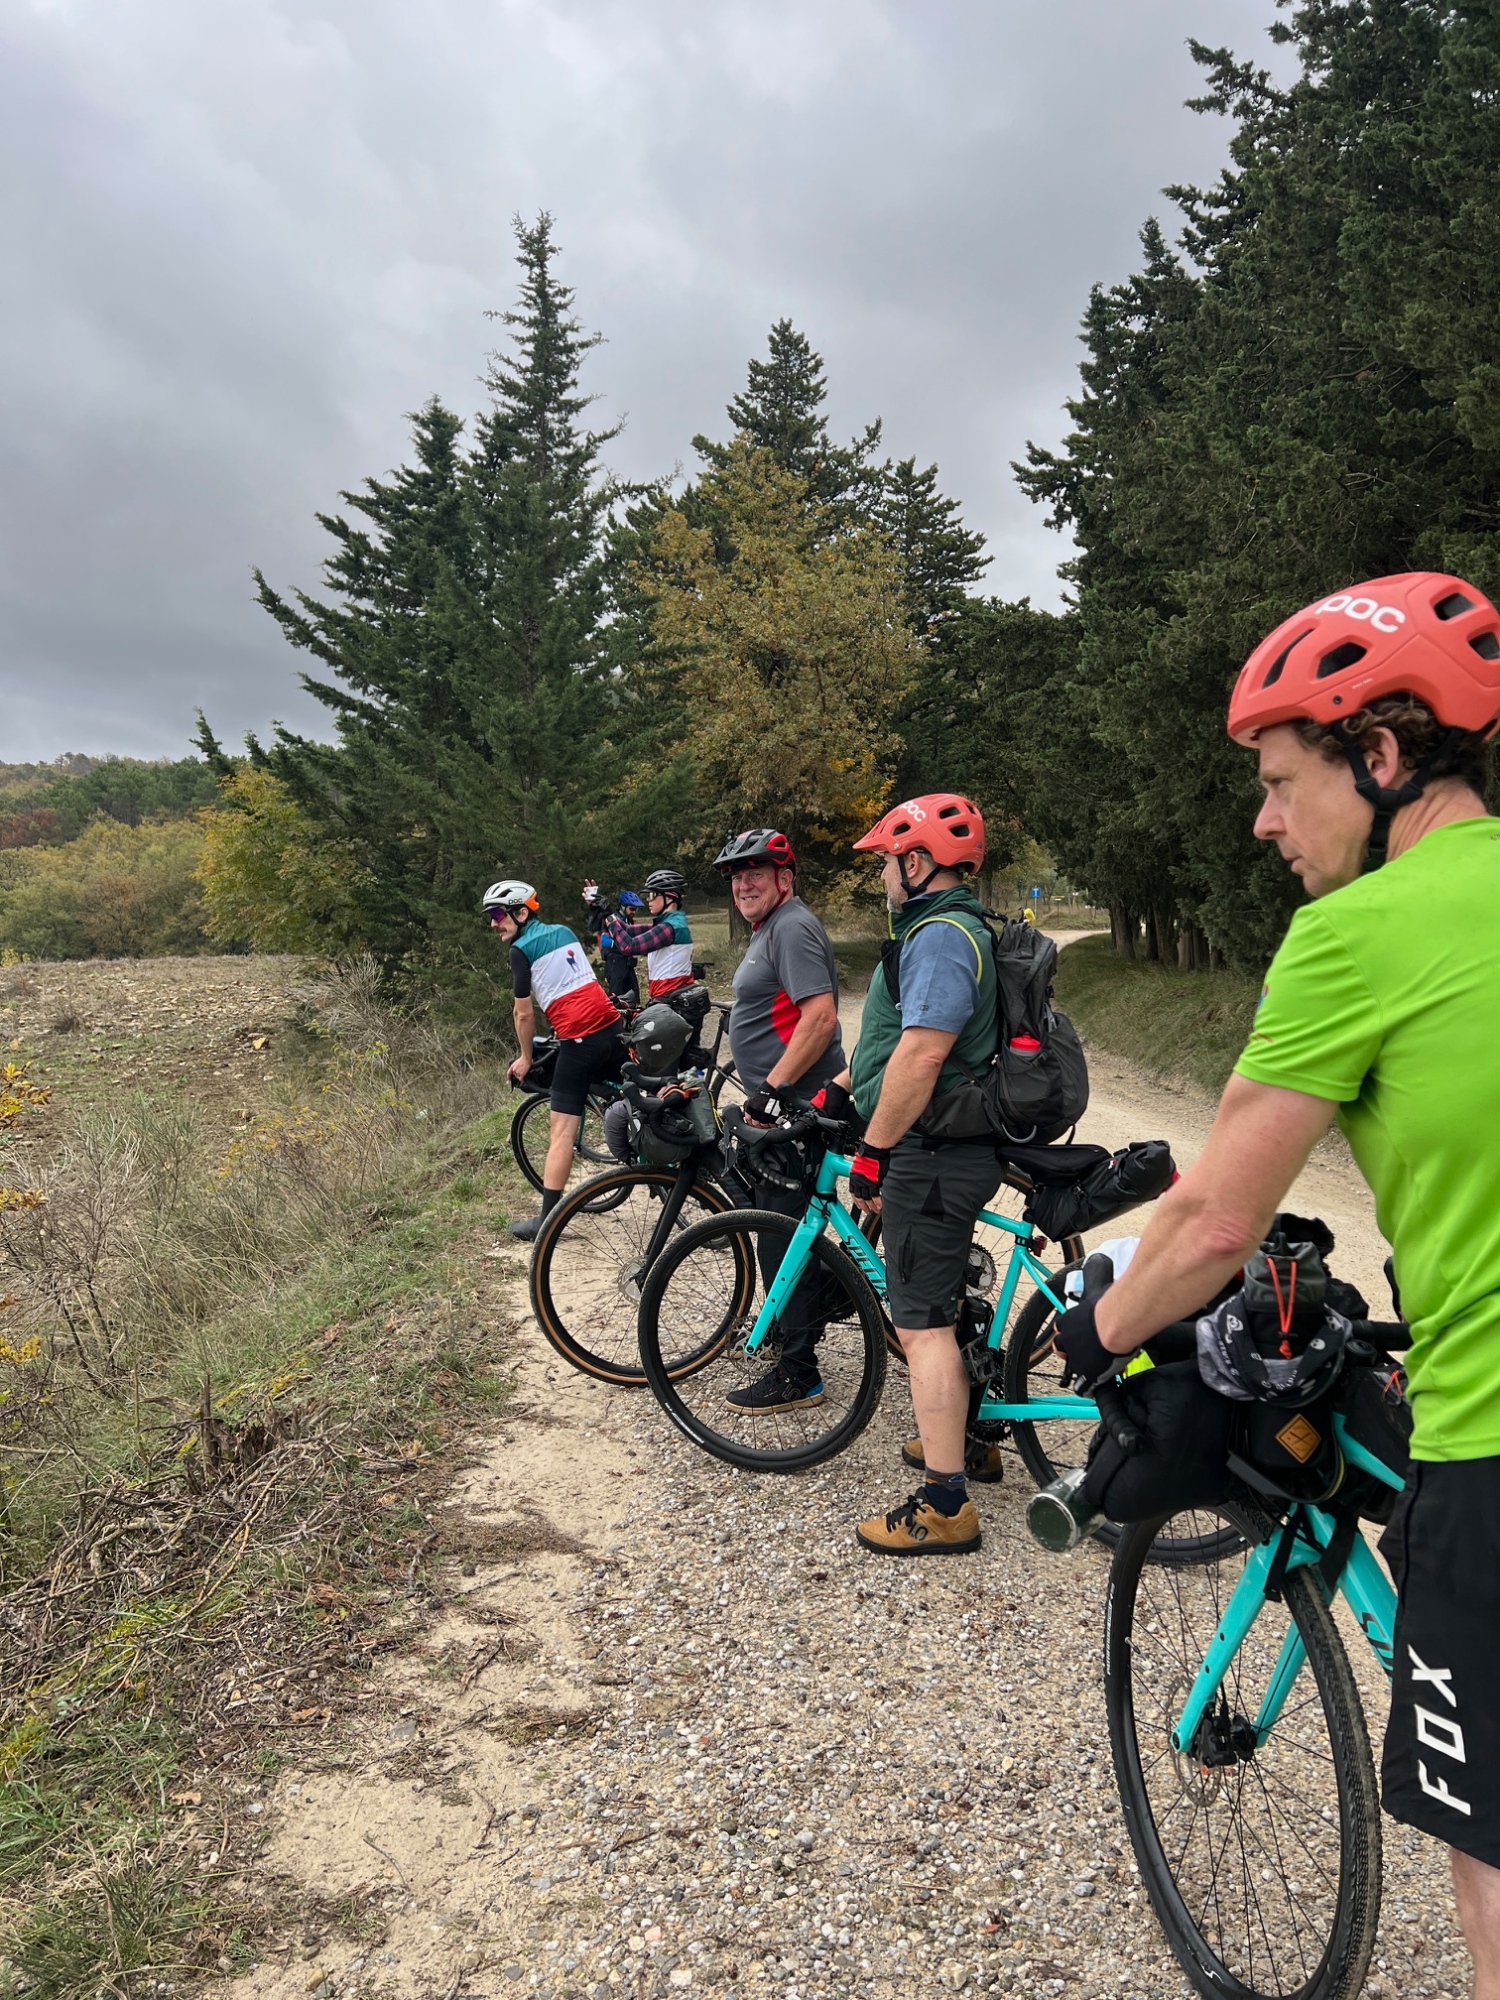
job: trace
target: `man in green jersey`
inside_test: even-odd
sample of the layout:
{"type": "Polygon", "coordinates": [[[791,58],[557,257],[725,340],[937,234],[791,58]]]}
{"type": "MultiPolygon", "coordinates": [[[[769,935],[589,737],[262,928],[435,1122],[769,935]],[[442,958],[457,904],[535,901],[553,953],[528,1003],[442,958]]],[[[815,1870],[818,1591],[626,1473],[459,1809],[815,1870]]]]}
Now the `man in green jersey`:
{"type": "Polygon", "coordinates": [[[1488,743],[1500,717],[1500,614],[1477,589],[1451,576],[1422,573],[1383,578],[1325,598],[1276,629],[1244,666],[1230,706],[1230,734],[1258,752],[1264,799],[1254,831],[1274,843],[1314,900],[1297,914],[1269,970],[1261,1008],[1200,1160],[1162,1200],[1126,1273],[1096,1302],[1065,1315],[1058,1341],[1081,1380],[1096,1381],[1165,1325],[1194,1311],[1225,1284],[1262,1237],[1313,1147],[1336,1117],[1375,1196],[1379,1226],[1392,1247],[1402,1312],[1411,1324],[1412,1474],[1382,1545],[1399,1588],[1392,1703],[1383,1757],[1383,1803],[1394,1816],[1447,1842],[1479,2000],[1500,2000],[1500,1712],[1491,1690],[1500,1638],[1500,827],[1483,805],[1488,743]]]}

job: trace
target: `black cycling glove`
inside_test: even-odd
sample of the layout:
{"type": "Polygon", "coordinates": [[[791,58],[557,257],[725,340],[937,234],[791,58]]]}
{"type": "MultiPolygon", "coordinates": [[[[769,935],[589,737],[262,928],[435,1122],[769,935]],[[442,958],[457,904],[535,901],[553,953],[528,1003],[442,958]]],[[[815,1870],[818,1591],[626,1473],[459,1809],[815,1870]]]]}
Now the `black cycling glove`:
{"type": "Polygon", "coordinates": [[[830,1118],[843,1119],[847,1116],[852,1100],[850,1093],[846,1087],[836,1082],[828,1082],[811,1100],[812,1108],[830,1118]]]}
{"type": "Polygon", "coordinates": [[[757,1124],[768,1126],[777,1124],[786,1113],[786,1104],[777,1087],[767,1085],[745,1097],[744,1113],[757,1124]]]}
{"type": "Polygon", "coordinates": [[[1096,1301],[1077,1303],[1056,1321],[1054,1341],[1065,1362],[1063,1387],[1076,1384],[1082,1391],[1117,1374],[1128,1358],[1111,1353],[1100,1341],[1095,1325],[1096,1301]]]}

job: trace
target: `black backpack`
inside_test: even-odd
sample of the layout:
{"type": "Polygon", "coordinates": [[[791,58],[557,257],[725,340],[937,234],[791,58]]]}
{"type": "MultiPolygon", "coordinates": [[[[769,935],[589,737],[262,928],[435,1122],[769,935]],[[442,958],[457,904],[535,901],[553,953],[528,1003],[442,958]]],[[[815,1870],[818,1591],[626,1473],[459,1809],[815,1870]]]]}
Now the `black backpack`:
{"type": "Polygon", "coordinates": [[[927,1137],[950,1140],[993,1138],[1004,1143],[1046,1145],[1081,1119],[1089,1101],[1088,1071],[1081,1041],[1069,1018],[1053,1005],[1052,990],[1058,947],[1032,925],[1006,918],[998,934],[987,922],[997,973],[997,1052],[988,1069],[935,1100],[920,1125],[927,1137]]]}

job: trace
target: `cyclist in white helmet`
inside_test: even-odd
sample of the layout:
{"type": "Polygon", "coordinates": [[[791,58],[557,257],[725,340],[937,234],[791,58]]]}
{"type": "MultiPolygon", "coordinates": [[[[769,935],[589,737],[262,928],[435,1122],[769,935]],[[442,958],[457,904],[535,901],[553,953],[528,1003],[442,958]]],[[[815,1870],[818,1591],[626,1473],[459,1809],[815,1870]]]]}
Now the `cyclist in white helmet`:
{"type": "Polygon", "coordinates": [[[599,1081],[619,1078],[625,1055],[618,1010],[592,970],[585,947],[570,928],[539,919],[537,890],[528,882],[509,878],[493,883],[482,898],[485,919],[508,947],[514,994],[514,1022],[519,1052],[509,1071],[514,1082],[522,1082],[531,1066],[538,1008],[545,1014],[560,1045],[550,1089],[550,1130],[539,1213],[511,1224],[511,1236],[532,1242],[566,1186],[589,1089],[599,1081]]]}

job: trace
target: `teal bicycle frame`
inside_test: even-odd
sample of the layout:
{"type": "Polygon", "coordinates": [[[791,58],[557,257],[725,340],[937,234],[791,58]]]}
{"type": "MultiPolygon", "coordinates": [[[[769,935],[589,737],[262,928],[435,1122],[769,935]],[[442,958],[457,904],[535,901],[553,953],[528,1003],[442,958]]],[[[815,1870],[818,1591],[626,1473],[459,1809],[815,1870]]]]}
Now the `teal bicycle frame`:
{"type": "MultiPolygon", "coordinates": [[[[1250,1553],[1170,1737],[1173,1750],[1187,1754],[1231,1664],[1267,1600],[1267,1584],[1285,1542],[1289,1551],[1284,1567],[1286,1572],[1320,1562],[1337,1528],[1335,1517],[1312,1505],[1295,1507],[1283,1528],[1250,1553]]],[[[1342,1594],[1389,1678],[1393,1663],[1396,1592],[1362,1534],[1356,1534],[1335,1589],[1342,1594]]],[[[1253,1725],[1256,1747],[1263,1745],[1278,1721],[1307,1655],[1294,1623],[1289,1628],[1253,1725]]],[[[1405,1481],[1347,1435],[1341,1416],[1334,1416],[1334,1432],[1347,1462],[1399,1491],[1405,1481]]]]}
{"type": "MultiPolygon", "coordinates": [[[[794,1233],[745,1346],[748,1353],[757,1352],[808,1267],[816,1240],[827,1230],[838,1240],[883,1301],[886,1296],[886,1275],[883,1261],[861,1231],[855,1218],[837,1199],[837,1182],[848,1176],[852,1163],[848,1156],[828,1152],[820,1164],[810,1205],[794,1233]]],[[[1053,1276],[1029,1250],[1035,1227],[984,1209],[977,1218],[1011,1237],[1012,1247],[990,1325],[988,1346],[999,1349],[1023,1270],[1059,1313],[1066,1308],[1053,1287],[1053,1276]]],[[[1091,1398],[1063,1394],[1012,1405],[986,1394],[977,1414],[981,1420],[1031,1421],[1066,1418],[1097,1420],[1097,1408],[1091,1398]]]]}

